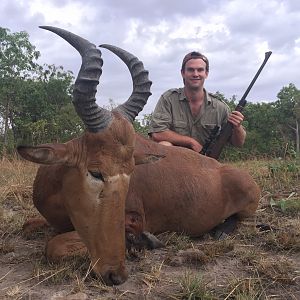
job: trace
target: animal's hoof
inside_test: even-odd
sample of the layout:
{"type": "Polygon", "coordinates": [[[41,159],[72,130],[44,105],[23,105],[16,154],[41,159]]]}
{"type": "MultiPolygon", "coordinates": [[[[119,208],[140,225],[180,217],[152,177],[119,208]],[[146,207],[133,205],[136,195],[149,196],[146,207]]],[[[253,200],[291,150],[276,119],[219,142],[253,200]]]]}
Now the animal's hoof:
{"type": "Polygon", "coordinates": [[[146,248],[149,249],[153,249],[165,247],[165,245],[156,237],[152,234],[148,232],[143,232],[141,235],[142,242],[144,243],[146,248]]]}
{"type": "Polygon", "coordinates": [[[222,231],[217,230],[217,231],[214,232],[213,235],[212,235],[215,240],[222,240],[226,239],[229,235],[226,233],[222,231]]]}

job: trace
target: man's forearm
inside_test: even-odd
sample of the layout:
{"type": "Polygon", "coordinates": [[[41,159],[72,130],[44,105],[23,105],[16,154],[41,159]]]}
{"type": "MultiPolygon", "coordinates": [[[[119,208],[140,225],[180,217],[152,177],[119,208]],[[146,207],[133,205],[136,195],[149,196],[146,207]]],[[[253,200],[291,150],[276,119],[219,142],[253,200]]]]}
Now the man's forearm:
{"type": "Polygon", "coordinates": [[[238,126],[234,126],[233,128],[232,135],[230,141],[233,146],[238,147],[242,147],[245,141],[246,136],[246,132],[242,125],[238,126]]]}
{"type": "Polygon", "coordinates": [[[181,135],[171,130],[165,130],[167,131],[152,133],[151,135],[152,139],[157,142],[167,141],[177,146],[189,147],[190,149],[192,142],[192,138],[190,137],[181,135]]]}

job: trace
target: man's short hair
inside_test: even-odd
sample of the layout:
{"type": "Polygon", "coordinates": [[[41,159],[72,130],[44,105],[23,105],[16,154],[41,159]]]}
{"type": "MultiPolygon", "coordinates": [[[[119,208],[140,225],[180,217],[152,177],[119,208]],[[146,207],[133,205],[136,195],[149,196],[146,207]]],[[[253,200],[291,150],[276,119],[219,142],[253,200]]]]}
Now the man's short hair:
{"type": "Polygon", "coordinates": [[[191,52],[186,55],[185,56],[182,62],[181,72],[182,71],[184,71],[185,65],[190,59],[202,59],[206,64],[206,71],[209,72],[209,62],[206,56],[205,56],[199,52],[195,51],[194,51],[192,52],[191,52]]]}

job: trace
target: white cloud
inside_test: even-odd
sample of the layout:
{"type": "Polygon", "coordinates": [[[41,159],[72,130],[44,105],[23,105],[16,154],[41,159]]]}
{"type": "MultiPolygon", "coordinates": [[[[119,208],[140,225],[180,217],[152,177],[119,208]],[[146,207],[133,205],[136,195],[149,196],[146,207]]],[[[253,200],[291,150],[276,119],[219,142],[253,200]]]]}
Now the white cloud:
{"type": "Polygon", "coordinates": [[[43,14],[45,22],[52,25],[59,24],[59,26],[66,27],[78,28],[83,29],[85,17],[86,18],[94,19],[96,16],[94,11],[89,7],[85,7],[82,3],[76,2],[68,2],[62,5],[58,6],[53,2],[49,1],[37,0],[32,0],[28,2],[30,15],[33,17],[37,14],[43,14]]]}

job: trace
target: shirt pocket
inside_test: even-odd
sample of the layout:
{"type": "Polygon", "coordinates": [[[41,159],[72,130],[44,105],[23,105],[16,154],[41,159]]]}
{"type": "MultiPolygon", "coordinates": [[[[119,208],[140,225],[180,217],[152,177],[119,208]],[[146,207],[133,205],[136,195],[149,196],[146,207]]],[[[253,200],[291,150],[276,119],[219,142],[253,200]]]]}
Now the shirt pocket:
{"type": "Polygon", "coordinates": [[[173,122],[173,130],[177,133],[179,134],[188,136],[189,134],[188,125],[187,123],[183,121],[178,121],[178,120],[173,122]]]}
{"type": "Polygon", "coordinates": [[[203,128],[208,131],[212,131],[216,126],[219,126],[216,124],[202,124],[203,128]]]}

